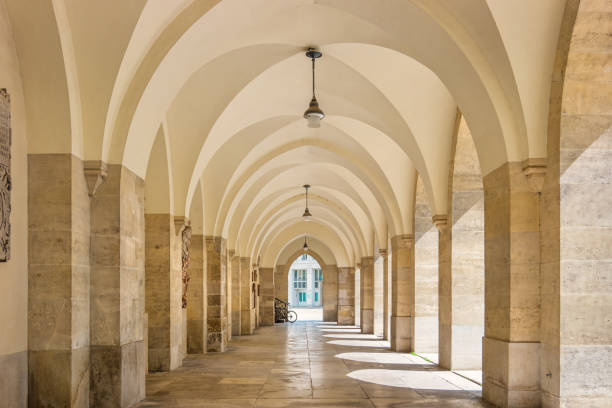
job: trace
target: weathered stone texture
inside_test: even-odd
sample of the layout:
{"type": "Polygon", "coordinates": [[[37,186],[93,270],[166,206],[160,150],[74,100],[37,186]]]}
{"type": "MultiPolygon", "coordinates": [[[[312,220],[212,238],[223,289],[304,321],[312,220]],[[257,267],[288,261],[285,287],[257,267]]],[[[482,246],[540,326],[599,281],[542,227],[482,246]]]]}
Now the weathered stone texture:
{"type": "Polygon", "coordinates": [[[348,267],[338,267],[338,325],[355,325],[355,272],[354,268],[348,267]]]}
{"type": "MultiPolygon", "coordinates": [[[[1,405],[8,407],[25,407],[28,403],[28,351],[24,351],[8,354],[0,355],[0,367],[3,367],[0,371],[0,394],[2,397],[1,405]]],[[[87,406],[87,404],[80,403],[74,406],[87,406]]],[[[88,391],[88,380],[85,381],[87,388],[85,391],[88,391]]],[[[88,360],[87,362],[87,371],[88,369],[88,360]]],[[[84,393],[87,397],[87,392],[84,393]]]]}
{"type": "Polygon", "coordinates": [[[241,287],[240,264],[240,257],[237,255],[233,255],[230,260],[231,264],[231,276],[232,284],[231,289],[232,293],[231,304],[231,313],[232,317],[231,322],[231,327],[232,335],[236,336],[240,335],[241,321],[241,307],[240,303],[241,295],[241,287]]]}
{"type": "Polygon", "coordinates": [[[91,330],[91,382],[92,392],[89,404],[97,406],[128,406],[144,398],[145,353],[144,346],[144,270],[145,262],[144,181],[129,170],[119,165],[109,165],[107,178],[98,189],[91,202],[92,227],[91,330]]]}
{"type": "Polygon", "coordinates": [[[252,283],[252,274],[250,262],[250,258],[246,257],[240,257],[240,264],[241,288],[241,335],[252,335],[255,327],[253,304],[252,283]]]}
{"type": "Polygon", "coordinates": [[[400,235],[391,238],[392,250],[392,299],[391,322],[391,332],[390,336],[391,348],[396,351],[410,352],[414,350],[414,324],[415,306],[414,255],[414,236],[410,235],[400,235]]]}
{"type": "Polygon", "coordinates": [[[428,203],[428,199],[420,177],[417,182],[415,205],[415,322],[415,333],[414,348],[416,352],[424,352],[433,353],[438,352],[438,232],[432,221],[432,215],[428,203]]]}
{"type": "MultiPolygon", "coordinates": [[[[90,295],[90,204],[82,160],[68,154],[42,154],[28,156],[28,208],[29,256],[28,293],[29,403],[33,406],[66,405],[86,407],[89,393],[90,295]],[[63,370],[56,370],[54,365],[63,366],[63,370]]],[[[10,396],[20,392],[18,387],[10,396]]]]}
{"type": "Polygon", "coordinates": [[[187,347],[188,353],[195,354],[206,353],[207,330],[206,319],[207,314],[206,287],[207,283],[205,265],[204,237],[200,234],[192,234],[190,252],[190,262],[188,270],[190,278],[187,294],[187,347]]]}
{"type": "MultiPolygon", "coordinates": [[[[338,269],[336,265],[321,265],[323,269],[323,286],[322,291],[323,313],[323,321],[336,322],[338,318],[338,269]]],[[[285,288],[287,288],[287,284],[285,284],[285,288]]]]}
{"type": "Polygon", "coordinates": [[[374,257],[361,257],[360,280],[360,324],[362,333],[374,333],[374,257]]]}
{"type": "Polygon", "coordinates": [[[226,262],[227,258],[226,253],[225,240],[220,237],[207,237],[205,238],[206,252],[207,297],[207,352],[224,352],[227,346],[227,314],[226,291],[226,262]]]}
{"type": "Polygon", "coordinates": [[[262,325],[267,326],[274,325],[274,268],[262,268],[264,267],[260,268],[259,267],[261,291],[261,302],[260,307],[261,311],[262,325]]]}

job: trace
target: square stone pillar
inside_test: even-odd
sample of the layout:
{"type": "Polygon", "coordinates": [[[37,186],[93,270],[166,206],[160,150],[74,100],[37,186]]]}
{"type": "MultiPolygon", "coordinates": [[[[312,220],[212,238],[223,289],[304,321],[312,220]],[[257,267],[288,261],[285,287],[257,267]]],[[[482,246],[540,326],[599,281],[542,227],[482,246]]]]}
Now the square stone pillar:
{"type": "Polygon", "coordinates": [[[275,293],[275,297],[286,302],[290,301],[289,300],[288,295],[288,265],[277,265],[275,268],[274,273],[275,293]]]}
{"type": "Polygon", "coordinates": [[[364,333],[372,334],[374,330],[374,257],[361,257],[360,280],[360,318],[361,332],[364,333]]]}
{"type": "Polygon", "coordinates": [[[232,294],[231,303],[231,313],[232,317],[231,322],[231,330],[233,336],[239,336],[241,331],[241,287],[240,264],[240,257],[233,252],[230,260],[231,266],[231,278],[232,282],[231,289],[232,294]]]}
{"type": "Polygon", "coordinates": [[[389,339],[389,276],[388,257],[388,253],[387,249],[379,249],[379,253],[382,258],[383,266],[383,339],[389,339]]]}
{"type": "Polygon", "coordinates": [[[323,268],[323,284],[322,293],[323,315],[323,321],[332,322],[337,322],[338,316],[338,269],[336,265],[325,265],[323,268]]]}
{"type": "Polygon", "coordinates": [[[485,197],[485,336],[483,340],[483,398],[497,406],[508,407],[540,407],[539,355],[540,311],[540,244],[539,221],[539,196],[532,189],[520,163],[506,163],[484,177],[485,197]]]}
{"type": "Polygon", "coordinates": [[[145,310],[148,315],[148,366],[151,371],[170,371],[182,365],[182,356],[179,349],[182,339],[182,309],[181,304],[182,286],[180,262],[180,236],[176,236],[173,216],[169,214],[145,214],[145,310]]]}
{"type": "MultiPolygon", "coordinates": [[[[28,238],[28,342],[29,356],[24,358],[29,366],[29,406],[36,407],[50,406],[89,407],[90,345],[90,266],[89,262],[90,246],[90,201],[84,173],[84,165],[81,160],[69,154],[30,154],[28,158],[28,238]]],[[[5,395],[0,405],[6,403],[10,395],[5,395]]]]}
{"type": "Polygon", "coordinates": [[[342,325],[351,326],[355,325],[355,270],[351,267],[338,267],[338,325],[342,325]]]}
{"type": "Polygon", "coordinates": [[[144,181],[125,167],[118,165],[109,165],[106,181],[100,185],[91,202],[91,262],[92,268],[91,283],[91,386],[90,405],[98,407],[128,407],[145,397],[145,369],[146,351],[144,347],[144,274],[145,258],[144,181]]]}
{"type": "Polygon", "coordinates": [[[231,264],[231,260],[235,252],[231,249],[231,256],[230,254],[230,250],[226,250],[224,258],[225,258],[226,284],[226,298],[225,300],[226,306],[227,334],[227,342],[231,341],[232,335],[232,281],[231,264]]]}
{"type": "Polygon", "coordinates": [[[451,272],[452,264],[452,228],[449,227],[448,220],[446,215],[437,215],[433,217],[433,221],[438,230],[438,350],[439,366],[451,369],[452,365],[452,286],[451,272]]]}
{"type": "Polygon", "coordinates": [[[261,296],[261,317],[263,326],[269,326],[274,325],[274,268],[263,268],[259,268],[261,290],[260,288],[261,296]]]}
{"type": "Polygon", "coordinates": [[[205,266],[205,249],[204,251],[205,240],[203,234],[192,234],[191,238],[190,253],[190,260],[188,269],[188,273],[190,278],[187,291],[187,351],[191,354],[201,354],[207,352],[207,280],[205,266]]]}
{"type": "Polygon", "coordinates": [[[240,302],[241,306],[241,335],[252,335],[255,327],[254,301],[252,289],[252,274],[250,262],[250,258],[246,257],[240,257],[241,290],[240,302]]]}
{"type": "Polygon", "coordinates": [[[392,295],[391,326],[390,340],[392,350],[403,352],[410,352],[414,351],[414,327],[415,295],[414,254],[414,239],[413,235],[400,235],[391,238],[392,250],[392,295]]]}
{"type": "Polygon", "coordinates": [[[226,245],[225,238],[208,236],[205,238],[206,244],[206,265],[207,287],[207,352],[224,352],[227,345],[227,312],[226,289],[226,245]]]}

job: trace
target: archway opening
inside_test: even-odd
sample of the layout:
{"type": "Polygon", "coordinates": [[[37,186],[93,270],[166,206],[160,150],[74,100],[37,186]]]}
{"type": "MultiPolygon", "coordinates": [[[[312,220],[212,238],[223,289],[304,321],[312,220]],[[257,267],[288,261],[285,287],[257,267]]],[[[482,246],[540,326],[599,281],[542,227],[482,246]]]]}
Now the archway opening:
{"type": "Polygon", "coordinates": [[[317,260],[309,254],[302,254],[294,260],[289,269],[288,286],[288,299],[291,308],[297,311],[299,320],[323,320],[323,269],[317,260]]]}

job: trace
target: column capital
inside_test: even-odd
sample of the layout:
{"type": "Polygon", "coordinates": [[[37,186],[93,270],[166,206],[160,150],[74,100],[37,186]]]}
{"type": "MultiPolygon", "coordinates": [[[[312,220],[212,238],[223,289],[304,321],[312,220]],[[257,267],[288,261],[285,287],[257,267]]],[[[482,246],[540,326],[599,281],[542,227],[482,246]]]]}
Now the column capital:
{"type": "Polygon", "coordinates": [[[175,227],[175,234],[178,235],[184,227],[190,227],[190,222],[188,218],[184,216],[173,216],[173,220],[175,227]]]}
{"type": "Polygon", "coordinates": [[[445,214],[440,214],[438,215],[434,215],[432,218],[432,222],[438,230],[439,231],[441,232],[447,228],[448,224],[448,216],[445,214]]]}
{"type": "Polygon", "coordinates": [[[235,256],[235,250],[233,249],[229,249],[228,251],[228,255],[231,259],[232,258],[235,256]]]}
{"type": "Polygon", "coordinates": [[[403,234],[401,235],[397,235],[391,238],[392,245],[397,247],[400,248],[409,247],[413,246],[414,242],[414,235],[412,234],[403,234]]]}
{"type": "Polygon", "coordinates": [[[388,256],[388,250],[386,249],[379,249],[378,251],[379,255],[385,258],[389,257],[388,256]]]}
{"type": "Polygon", "coordinates": [[[103,183],[107,176],[107,165],[105,162],[97,160],[90,160],[88,161],[84,161],[84,172],[89,196],[93,197],[99,186],[103,183]]]}
{"type": "Polygon", "coordinates": [[[542,192],[547,169],[546,158],[530,158],[522,161],[522,171],[526,178],[530,187],[533,192],[542,192]]]}

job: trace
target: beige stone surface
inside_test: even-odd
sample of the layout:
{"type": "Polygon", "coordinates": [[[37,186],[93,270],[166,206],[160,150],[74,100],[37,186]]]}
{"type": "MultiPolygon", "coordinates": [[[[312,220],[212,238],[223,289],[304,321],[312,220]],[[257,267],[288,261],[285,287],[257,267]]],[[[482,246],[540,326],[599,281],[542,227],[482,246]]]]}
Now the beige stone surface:
{"type": "Polygon", "coordinates": [[[262,323],[263,326],[267,326],[274,325],[274,268],[259,268],[261,287],[261,301],[262,323]]]}
{"type": "Polygon", "coordinates": [[[438,232],[432,221],[432,215],[421,177],[417,181],[415,203],[415,217],[414,221],[415,235],[415,307],[414,350],[417,352],[438,353],[438,232]]]}
{"type": "Polygon", "coordinates": [[[253,333],[255,326],[253,301],[254,302],[252,290],[252,275],[250,258],[246,257],[240,257],[240,264],[241,286],[241,335],[249,335],[253,333]]]}
{"type": "Polygon", "coordinates": [[[29,216],[29,263],[28,332],[30,356],[29,365],[29,393],[34,404],[67,404],[73,401],[79,406],[84,406],[88,399],[89,389],[88,381],[82,381],[89,377],[90,313],[90,267],[89,263],[90,241],[90,204],[81,160],[71,155],[59,154],[55,155],[29,155],[29,194],[32,198],[28,206],[29,216]],[[54,364],[64,366],[63,370],[54,370],[54,364]],[[63,384],[59,388],[53,384],[63,384]]]}
{"type": "Polygon", "coordinates": [[[206,318],[207,314],[207,303],[206,299],[207,287],[207,282],[204,265],[205,260],[204,241],[203,235],[199,234],[192,234],[190,252],[190,262],[188,270],[190,278],[187,294],[187,349],[189,354],[200,354],[206,352],[207,330],[206,318]]]}
{"type": "Polygon", "coordinates": [[[355,325],[355,272],[354,268],[346,267],[338,267],[338,325],[355,325]]]}
{"type": "Polygon", "coordinates": [[[231,278],[232,282],[231,289],[232,294],[231,301],[231,313],[232,317],[231,322],[231,331],[233,336],[237,336],[240,335],[241,321],[241,287],[240,264],[240,256],[235,254],[230,258],[231,266],[231,278]]]}
{"type": "Polygon", "coordinates": [[[360,325],[363,333],[369,334],[374,333],[374,257],[361,257],[360,280],[360,325]]]}
{"type": "Polygon", "coordinates": [[[107,178],[98,189],[91,202],[92,232],[92,265],[91,292],[92,296],[91,317],[91,366],[92,386],[91,403],[103,406],[109,401],[120,406],[127,406],[142,399],[144,392],[145,358],[143,325],[144,309],[145,230],[144,209],[144,181],[129,170],[119,165],[109,165],[107,178]]]}
{"type": "Polygon", "coordinates": [[[207,352],[224,352],[227,346],[227,317],[226,280],[227,275],[226,270],[226,264],[227,258],[226,253],[225,240],[220,237],[213,237],[205,236],[206,263],[207,289],[207,352]]]}
{"type": "MultiPolygon", "coordinates": [[[[338,319],[338,269],[336,265],[321,265],[323,269],[323,285],[322,292],[323,314],[323,321],[336,322],[338,319]]],[[[286,283],[284,288],[287,288],[286,283]]]]}
{"type": "Polygon", "coordinates": [[[390,336],[391,348],[396,351],[409,352],[414,350],[414,322],[415,310],[414,237],[413,235],[403,235],[391,237],[392,255],[391,269],[392,281],[391,319],[390,336]]]}

